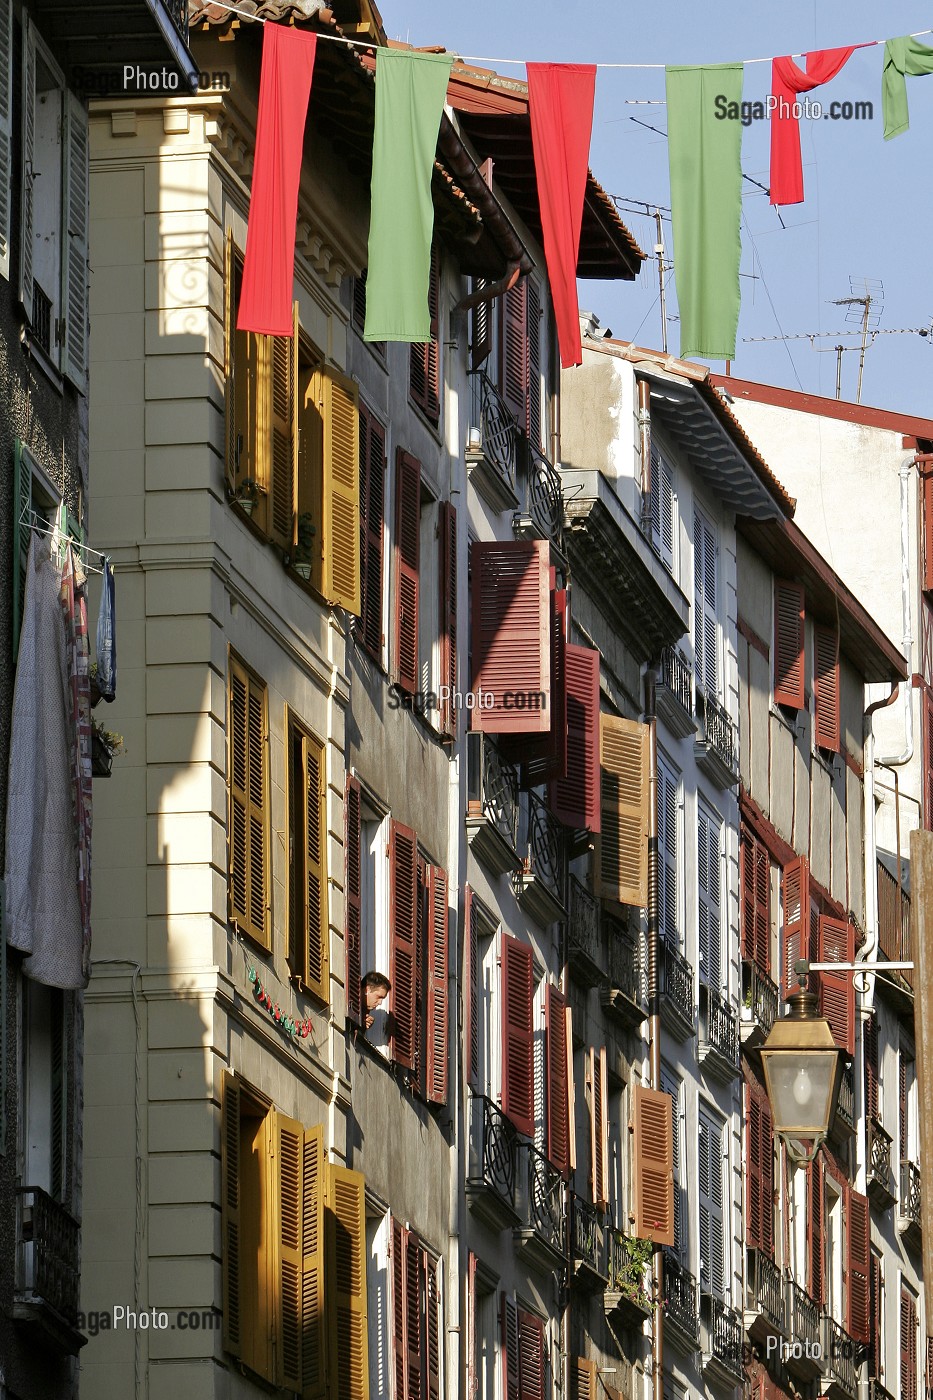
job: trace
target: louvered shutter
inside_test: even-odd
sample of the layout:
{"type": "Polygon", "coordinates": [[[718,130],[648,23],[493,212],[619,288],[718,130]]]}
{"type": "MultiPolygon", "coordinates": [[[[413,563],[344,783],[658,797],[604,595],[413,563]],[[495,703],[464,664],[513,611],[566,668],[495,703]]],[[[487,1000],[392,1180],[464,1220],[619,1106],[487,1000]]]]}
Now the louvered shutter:
{"type": "Polygon", "coordinates": [[[501,350],[501,390],[506,403],[520,427],[525,428],[527,419],[528,359],[527,312],[527,280],[523,278],[507,291],[501,302],[502,314],[500,342],[501,350]]]}
{"type": "Polygon", "coordinates": [[[933,591],[933,462],[928,461],[922,466],[920,474],[923,522],[922,529],[923,553],[923,587],[925,591],[933,591]]]}
{"type": "Polygon", "coordinates": [[[383,555],[386,457],[385,448],[385,432],[381,424],[361,406],[360,411],[360,492],[361,514],[360,541],[361,576],[361,597],[359,638],[376,661],[381,663],[383,640],[383,555]]]}
{"type": "Polygon", "coordinates": [[[677,950],[680,940],[678,913],[678,869],[679,803],[678,782],[660,759],[657,766],[658,839],[658,906],[659,936],[669,946],[677,950]]]}
{"type": "Polygon", "coordinates": [[[725,1241],[724,1237],[722,1132],[718,1125],[701,1113],[699,1117],[699,1181],[698,1202],[700,1249],[701,1290],[722,1298],[725,1286],[725,1241]]]}
{"type": "Polygon", "coordinates": [[[566,1078],[568,1098],[568,1119],[569,1129],[568,1142],[569,1169],[572,1174],[577,1166],[575,1123],[576,1119],[576,1090],[574,1074],[574,1045],[572,1008],[569,1004],[566,1009],[566,1078]]]}
{"type": "Polygon", "coordinates": [[[721,880],[721,857],[722,823],[718,817],[701,805],[698,810],[698,901],[700,976],[707,987],[719,992],[723,984],[722,953],[721,880]]]}
{"type": "Polygon", "coordinates": [[[924,827],[929,830],[933,830],[933,693],[929,686],[925,686],[923,692],[924,731],[923,735],[924,753],[924,786],[922,798],[924,808],[923,815],[924,827]]]}
{"type": "Polygon", "coordinates": [[[755,926],[757,883],[755,855],[755,839],[747,827],[743,825],[740,834],[740,871],[741,949],[743,959],[755,960],[755,926]]]}
{"type": "Polygon", "coordinates": [[[10,279],[11,209],[10,200],[12,181],[11,162],[13,113],[12,106],[12,54],[13,40],[12,17],[12,0],[0,0],[0,277],[10,279]]]}
{"type": "Polygon", "coordinates": [[[475,1088],[479,1069],[479,1002],[480,990],[478,982],[478,938],[477,927],[478,917],[471,888],[466,886],[464,899],[465,955],[465,999],[464,1018],[466,1026],[466,1069],[467,1081],[471,1088],[475,1088]]]}
{"type": "Polygon", "coordinates": [[[406,1069],[415,1070],[417,1041],[416,1006],[418,968],[417,931],[417,845],[414,831],[393,820],[390,827],[389,859],[390,863],[391,963],[392,1054],[395,1061],[406,1069]]]}
{"type": "Polygon", "coordinates": [[[441,546],[440,589],[441,649],[441,679],[448,692],[441,706],[441,721],[444,732],[453,738],[457,734],[457,707],[455,701],[457,682],[457,509],[449,502],[441,502],[439,523],[441,546]]]}
{"type": "Polygon", "coordinates": [[[882,1379],[884,1348],[883,1313],[882,1301],[883,1293],[883,1284],[880,1258],[873,1251],[870,1258],[870,1298],[872,1333],[869,1349],[869,1376],[874,1379],[882,1379]]]}
{"type": "Polygon", "coordinates": [[[868,1343],[871,1337],[870,1318],[870,1223],[868,1198],[846,1186],[847,1260],[847,1331],[857,1342],[868,1343]]]}
{"type": "Polygon", "coordinates": [[[575,1385],[573,1393],[573,1400],[599,1400],[598,1388],[599,1384],[596,1362],[582,1358],[576,1358],[574,1362],[574,1371],[575,1385]]]}
{"type": "Polygon", "coordinates": [[[309,988],[325,1002],[329,1000],[329,931],[325,859],[327,834],[325,755],[323,746],[308,736],[303,736],[302,744],[304,755],[305,875],[306,887],[305,914],[305,980],[309,988]]]}
{"type": "Polygon", "coordinates": [[[873,1012],[865,1022],[863,1036],[865,1072],[865,1113],[870,1123],[880,1123],[880,1094],[879,1069],[880,1065],[879,1046],[879,1030],[877,1018],[873,1012]]]}
{"type": "Polygon", "coordinates": [[[519,1392],[520,1400],[544,1400],[544,1329],[541,1321],[536,1315],[518,1309],[519,1358],[519,1392]]]}
{"type": "Polygon", "coordinates": [[[592,1047],[588,1050],[588,1067],[591,1153],[590,1182],[594,1204],[603,1209],[608,1209],[608,1081],[606,1048],[602,1047],[598,1051],[592,1047]]]}
{"type": "Polygon", "coordinates": [[[472,711],[472,727],[487,733],[544,733],[550,730],[551,716],[549,548],[545,541],[524,540],[471,544],[472,599],[472,642],[473,690],[483,698],[472,711]]]}
{"type": "Polygon", "coordinates": [[[225,1073],[223,1078],[221,1139],[222,1260],[223,1315],[223,1349],[233,1355],[239,1357],[241,1348],[241,1239],[239,1161],[240,1125],[240,1086],[232,1073],[225,1073]]]}
{"type": "MultiPolygon", "coordinates": [[[[820,1013],[828,1020],[837,1045],[851,1057],[854,1053],[855,999],[854,982],[851,973],[822,971],[818,976],[818,986],[820,1013]]],[[[850,922],[820,915],[818,941],[818,962],[850,963],[854,956],[854,927],[850,922]]]]}
{"type": "Polygon", "coordinates": [[[361,1173],[330,1164],[327,1168],[328,1195],[326,1279],[330,1313],[328,1361],[330,1373],[330,1394],[342,1400],[369,1400],[369,1377],[367,1335],[366,1243],[365,1228],[365,1180],[361,1173]]]}
{"type": "Polygon", "coordinates": [[[567,1000],[553,985],[548,984],[546,998],[547,1085],[547,1151],[551,1162],[559,1172],[566,1174],[569,1169],[569,1131],[567,1066],[568,1062],[567,1027],[567,1000]]]}
{"type": "Polygon", "coordinates": [[[467,1392],[468,1400],[476,1400],[478,1388],[477,1363],[478,1356],[477,1339],[477,1292],[476,1288],[477,1256],[470,1250],[468,1254],[466,1298],[467,1308],[467,1333],[466,1346],[467,1392]]]}
{"type": "Polygon", "coordinates": [[[769,1103],[766,1096],[748,1082],[747,1088],[746,1145],[746,1217],[747,1243],[749,1247],[759,1249],[769,1257],[773,1257],[774,1244],[773,1231],[773,1122],[769,1103]]]}
{"type": "Polygon", "coordinates": [[[810,900],[809,865],[806,857],[800,855],[783,868],[783,920],[782,994],[786,998],[799,988],[799,978],[794,969],[795,963],[802,958],[809,959],[809,934],[810,900]]]}
{"type": "Polygon", "coordinates": [[[326,1394],[325,1228],[326,1162],[323,1127],[319,1125],[305,1130],[303,1135],[301,1244],[302,1254],[301,1299],[301,1392],[302,1400],[318,1400],[326,1394]]]}
{"type": "Polygon", "coordinates": [[[840,678],[838,633],[834,628],[814,627],[814,691],[815,713],[815,741],[818,747],[835,752],[840,752],[840,678]]]}
{"type": "Polygon", "coordinates": [[[659,452],[656,446],[652,445],[650,454],[651,472],[647,506],[648,522],[652,544],[668,571],[672,572],[674,564],[675,512],[675,495],[673,470],[665,456],[659,452]]]}
{"type": "Polygon", "coordinates": [[[271,357],[271,459],[269,475],[270,491],[269,533],[271,540],[287,554],[292,552],[296,535],[295,527],[297,503],[299,434],[298,427],[298,302],[293,305],[293,329],[291,337],[269,336],[269,351],[271,357]]]}
{"type": "MultiPolygon", "coordinates": [[[[248,482],[263,490],[267,484],[265,466],[260,456],[260,424],[264,419],[270,390],[268,337],[236,330],[236,316],[242,268],[234,245],[232,230],[228,230],[225,251],[224,306],[225,326],[225,407],[226,429],[225,461],[227,489],[233,495],[248,482]]],[[[266,498],[260,493],[256,499],[251,519],[260,527],[265,528],[266,498]]]]}
{"type": "Polygon", "coordinates": [[[433,1265],[426,1257],[426,1318],[427,1400],[440,1400],[441,1388],[441,1361],[440,1346],[441,1336],[440,1291],[438,1277],[438,1265],[433,1265]]]}
{"type": "Polygon", "coordinates": [[[502,1341],[503,1377],[502,1400],[519,1400],[519,1343],[517,1310],[514,1301],[504,1293],[501,1296],[501,1309],[500,1313],[502,1341]]]}
{"type": "Polygon", "coordinates": [[[553,813],[568,827],[588,830],[598,835],[601,826],[599,738],[600,734],[599,652],[593,649],[568,643],[564,650],[564,662],[566,705],[566,775],[553,781],[549,789],[549,804],[553,813]]]}
{"type": "Polygon", "coordinates": [[[670,1095],[635,1083],[632,1087],[633,1135],[634,1231],[638,1237],[669,1246],[674,1244],[674,1187],[673,1176],[672,1101],[670,1095]]]}
{"type": "Polygon", "coordinates": [[[425,1359],[424,1348],[424,1253],[411,1231],[407,1231],[405,1237],[405,1332],[407,1400],[423,1400],[425,1359]]]}
{"type": "Polygon", "coordinates": [[[330,367],[315,377],[323,426],[323,471],[321,549],[315,550],[311,581],[328,603],[341,605],[357,617],[360,613],[360,511],[359,488],[359,409],[358,388],[352,380],[330,367]]]}
{"type": "Polygon", "coordinates": [[[809,1219],[807,1237],[809,1253],[809,1266],[808,1285],[811,1298],[821,1307],[824,1301],[824,1252],[823,1237],[825,1221],[824,1172],[822,1158],[818,1155],[807,1169],[807,1188],[809,1219]]]}
{"type": "Polygon", "coordinates": [[[362,1025],[363,1017],[361,981],[362,976],[361,957],[361,906],[362,858],[360,785],[355,777],[348,775],[346,786],[346,922],[345,930],[346,946],[346,1005],[348,1018],[358,1025],[362,1025]]]}
{"type": "Polygon", "coordinates": [[[756,843],[755,858],[755,927],[754,958],[760,970],[769,976],[771,965],[771,921],[770,917],[771,873],[770,857],[766,847],[760,843],[756,843]]]}
{"type": "MultiPolygon", "coordinates": [[[[549,699],[550,718],[548,732],[539,734],[499,734],[498,745],[501,757],[509,763],[520,764],[520,786],[523,791],[538,787],[552,779],[565,774],[567,759],[567,703],[565,666],[567,617],[567,590],[550,587],[550,667],[551,689],[549,699]]],[[[556,571],[551,569],[552,582],[556,571]]]]}
{"type": "Polygon", "coordinates": [[[276,1384],[294,1391],[302,1389],[303,1381],[302,1352],[303,1320],[302,1288],[303,1284],[303,1243],[302,1239],[304,1130],[299,1123],[275,1111],[272,1217],[275,1244],[273,1260],[273,1309],[277,1319],[276,1384]]]}
{"type": "Polygon", "coordinates": [[[267,872],[268,862],[265,688],[231,655],[229,663],[229,805],[230,913],[233,920],[246,933],[264,946],[269,947],[267,872]]]}
{"type": "MultiPolygon", "coordinates": [[[[475,372],[488,357],[492,348],[492,313],[489,299],[477,302],[472,309],[470,353],[470,369],[475,372]]],[[[486,279],[472,278],[471,293],[475,295],[486,291],[487,284],[486,279]]]]}
{"type": "Polygon", "coordinates": [[[909,1128],[908,1115],[908,1058],[902,1045],[898,1051],[898,1118],[899,1138],[898,1149],[900,1162],[908,1161],[909,1128]]]}
{"type": "Polygon", "coordinates": [[[541,297],[537,283],[529,277],[526,284],[527,288],[528,381],[528,403],[526,427],[531,445],[535,449],[542,450],[542,368],[541,345],[541,297]]]}
{"type": "Polygon", "coordinates": [[[796,709],[803,709],[805,702],[804,620],[804,590],[802,586],[786,580],[774,579],[775,612],[774,637],[774,698],[777,703],[796,709]]]}
{"type": "Polygon", "coordinates": [[[429,871],[428,995],[427,1038],[427,1098],[432,1103],[445,1103],[447,1099],[448,1079],[448,881],[446,871],[438,866],[431,866],[429,871]]]}
{"type": "Polygon", "coordinates": [[[695,577],[694,646],[696,661],[696,683],[698,688],[711,698],[718,699],[719,693],[718,627],[717,616],[717,548],[715,534],[710,524],[702,514],[694,512],[694,573],[695,577]]]}
{"type": "Polygon", "coordinates": [[[33,24],[29,14],[24,11],[22,17],[21,160],[22,180],[20,206],[20,298],[27,322],[31,324],[33,311],[34,191],[36,158],[35,139],[36,75],[36,42],[33,24]]]}
{"type": "Polygon", "coordinates": [[[520,1133],[532,1136],[534,1128],[533,1015],[534,980],[532,951],[530,946],[502,932],[501,974],[503,1068],[502,1083],[502,1110],[520,1133]]]}
{"type": "Polygon", "coordinates": [[[648,771],[649,731],[648,726],[601,713],[600,720],[601,808],[598,859],[600,896],[618,903],[645,907],[647,900],[648,850],[648,771]]]}
{"type": "Polygon", "coordinates": [[[62,252],[62,291],[61,302],[65,323],[62,368],[64,374],[82,394],[87,388],[88,302],[88,121],[84,104],[70,91],[66,91],[64,113],[65,127],[63,145],[64,185],[63,191],[64,245],[62,252]]]}
{"type": "Polygon", "coordinates": [[[673,1178],[673,1248],[678,1258],[682,1260],[685,1256],[686,1244],[685,1222],[683,1218],[683,1205],[681,1159],[681,1082],[662,1065],[660,1080],[661,1090],[667,1094],[671,1101],[671,1154],[673,1178]]]}
{"type": "Polygon", "coordinates": [[[393,1217],[392,1224],[393,1329],[393,1347],[395,1378],[395,1400],[408,1400],[407,1307],[406,1276],[408,1231],[393,1217]]]}
{"type": "Polygon", "coordinates": [[[32,490],[32,469],[28,453],[22,442],[17,437],[14,447],[14,469],[13,498],[14,502],[12,607],[13,655],[17,656],[23,614],[28,554],[31,534],[32,490]]]}
{"type": "Polygon", "coordinates": [[[917,1400],[917,1311],[915,1298],[902,1283],[900,1295],[899,1328],[900,1356],[900,1400],[917,1400]]]}
{"type": "Polygon", "coordinates": [[[437,423],[439,416],[439,316],[440,294],[438,253],[435,246],[432,250],[428,294],[428,305],[430,320],[430,340],[425,343],[415,343],[410,346],[410,398],[433,423],[437,423]]]}
{"type": "Polygon", "coordinates": [[[420,537],[420,462],[399,448],[396,471],[395,548],[396,569],[395,590],[395,625],[396,667],[399,684],[411,694],[419,688],[419,559],[420,537]]]}

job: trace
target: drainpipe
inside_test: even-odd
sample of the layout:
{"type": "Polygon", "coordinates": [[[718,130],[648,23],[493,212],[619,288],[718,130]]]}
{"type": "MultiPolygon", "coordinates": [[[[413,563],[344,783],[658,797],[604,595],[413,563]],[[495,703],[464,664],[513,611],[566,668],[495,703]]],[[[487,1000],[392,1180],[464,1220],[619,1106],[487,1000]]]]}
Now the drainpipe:
{"type": "MultiPolygon", "coordinates": [[[[649,1002],[648,1030],[649,1040],[649,1081],[651,1089],[660,1090],[660,1011],[658,875],[657,778],[656,671],[650,666],[645,674],[645,715],[649,730],[648,856],[647,947],[649,1002]]],[[[663,1336],[664,1332],[663,1291],[663,1257],[661,1246],[655,1245],[652,1256],[653,1298],[655,1305],[652,1312],[652,1400],[664,1400],[663,1383],[663,1336]]]]}
{"type": "MultiPolygon", "coordinates": [[[[899,469],[901,517],[901,554],[902,617],[903,621],[902,649],[910,672],[912,649],[910,576],[909,486],[912,467],[917,459],[913,457],[904,461],[899,469]]],[[[909,683],[905,688],[905,749],[900,755],[879,757],[875,760],[880,767],[893,767],[905,765],[911,761],[914,752],[912,688],[909,683]]]]}

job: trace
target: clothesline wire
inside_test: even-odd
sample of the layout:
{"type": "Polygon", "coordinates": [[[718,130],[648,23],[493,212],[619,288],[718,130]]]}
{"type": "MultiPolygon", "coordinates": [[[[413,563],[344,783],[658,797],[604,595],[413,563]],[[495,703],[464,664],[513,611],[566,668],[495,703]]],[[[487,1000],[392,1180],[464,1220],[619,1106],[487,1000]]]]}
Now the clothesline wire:
{"type": "MultiPolygon", "coordinates": [[[[664,70],[669,65],[654,63],[609,63],[601,62],[594,65],[597,69],[610,70],[664,70]]],[[[210,0],[211,7],[235,14],[240,18],[264,24],[277,22],[217,0],[210,0]]],[[[527,60],[498,57],[474,56],[458,56],[465,63],[514,66],[524,65],[527,60]]],[[[357,40],[335,35],[319,33],[317,37],[323,40],[371,50],[377,47],[372,40],[357,40]]],[[[879,46],[886,43],[888,39],[882,38],[850,46],[837,45],[833,47],[848,47],[863,48],[879,46]]],[[[734,61],[747,65],[773,62],[773,56],[744,59],[734,61]]],[[[933,27],[912,33],[905,37],[918,38],[933,34],[933,27]]],[[[807,51],[787,56],[795,59],[805,57],[807,51]]]]}
{"type": "Polygon", "coordinates": [[[57,539],[62,543],[70,544],[75,552],[80,554],[82,567],[88,572],[103,573],[103,566],[107,559],[106,555],[67,535],[58,524],[48,525],[27,505],[23,510],[19,524],[27,526],[38,535],[52,539],[57,539]],[[94,565],[87,556],[93,556],[99,563],[94,565]]]}

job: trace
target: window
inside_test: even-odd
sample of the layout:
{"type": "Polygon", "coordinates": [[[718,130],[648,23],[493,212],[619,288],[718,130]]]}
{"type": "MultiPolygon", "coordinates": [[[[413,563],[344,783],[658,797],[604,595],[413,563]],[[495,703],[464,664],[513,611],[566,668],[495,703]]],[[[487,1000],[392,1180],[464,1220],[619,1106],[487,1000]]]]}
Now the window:
{"type": "Polygon", "coordinates": [[[659,756],[657,766],[658,834],[658,899],[659,935],[671,949],[679,949],[681,938],[679,915],[679,874],[680,814],[680,776],[659,756]]]}
{"type": "Polygon", "coordinates": [[[825,1213],[824,1163],[820,1154],[806,1168],[808,1210],[805,1243],[808,1259],[807,1283],[809,1294],[819,1308],[825,1303],[825,1242],[824,1237],[826,1220],[825,1213]]]}
{"type": "Polygon", "coordinates": [[[754,837],[749,827],[743,822],[740,835],[741,931],[743,959],[754,963],[763,974],[770,975],[771,966],[770,889],[770,857],[766,847],[754,837]]]}
{"type": "Polygon", "coordinates": [[[470,1344],[467,1357],[469,1394],[475,1400],[497,1400],[496,1381],[496,1366],[500,1332],[495,1285],[488,1280],[479,1266],[476,1255],[471,1253],[468,1260],[468,1302],[470,1326],[470,1344]]]}
{"type": "Polygon", "coordinates": [[[835,628],[814,626],[814,737],[816,746],[829,752],[841,752],[840,722],[840,687],[839,634],[835,628]]]}
{"type": "Polygon", "coordinates": [[[870,1219],[868,1199],[846,1185],[845,1219],[846,1229],[846,1329],[856,1341],[866,1344],[871,1341],[871,1270],[870,1219]]]}
{"type": "Polygon", "coordinates": [[[518,1131],[532,1137],[534,1130],[534,1090],[533,1023],[534,979],[533,955],[530,946],[503,932],[501,942],[501,1027],[503,1058],[501,1093],[501,1107],[518,1131]]]}
{"type": "MultiPolygon", "coordinates": [[[[352,290],[352,315],[353,325],[362,337],[365,328],[366,310],[366,295],[367,269],[364,268],[359,276],[353,277],[352,290]]],[[[385,360],[386,350],[386,342],[365,342],[378,357],[385,360]]]]}
{"type": "Polygon", "coordinates": [[[714,528],[704,514],[697,510],[694,514],[694,601],[693,622],[696,687],[707,697],[718,701],[720,693],[719,632],[717,612],[717,565],[718,545],[714,528]]]}
{"type": "Polygon", "coordinates": [[[755,1082],[746,1080],[746,1189],[745,1202],[746,1238],[748,1246],[762,1251],[769,1258],[774,1258],[774,1145],[773,1122],[770,1103],[764,1090],[755,1082]]]}
{"type": "Polygon", "coordinates": [[[327,836],[327,784],[324,746],[307,732],[293,716],[289,715],[287,735],[288,745],[288,960],[291,971],[311,991],[323,1001],[329,1001],[329,931],[326,864],[327,836]]]}
{"type": "MultiPolygon", "coordinates": [[[[28,14],[23,14],[21,258],[20,297],[33,340],[80,391],[85,392],[87,375],[88,159],[87,116],[82,103],[67,89],[63,75],[35,29],[28,14]]],[[[9,170],[1,172],[8,187],[9,170]]],[[[9,53],[0,44],[0,58],[9,53]]]]}
{"type": "Polygon", "coordinates": [[[550,983],[546,986],[546,1015],[547,1155],[554,1166],[562,1173],[568,1173],[570,1165],[570,1151],[569,1136],[573,1126],[569,1123],[568,1006],[567,999],[550,983]]]}
{"type": "Polygon", "coordinates": [[[699,1115],[699,1138],[698,1206],[701,1291],[719,1298],[724,1297],[726,1286],[726,1244],[723,1208],[723,1164],[724,1160],[723,1125],[702,1111],[699,1115]]]}
{"type": "Polygon", "coordinates": [[[24,1074],[25,1088],[23,1146],[24,1154],[24,1179],[29,1185],[46,1191],[56,1201],[72,1205],[72,1195],[70,1174],[73,1096],[69,1073],[69,1048],[74,1042],[73,999],[66,991],[23,977],[23,1022],[22,1043],[25,1051],[24,1074]]]}
{"type": "Polygon", "coordinates": [[[84,533],[63,504],[61,494],[47,477],[25,444],[17,438],[14,445],[13,501],[14,509],[12,606],[14,656],[18,650],[23,611],[27,561],[33,522],[45,530],[57,525],[62,534],[81,539],[84,533]]]}
{"type": "Polygon", "coordinates": [[[776,703],[797,710],[804,708],[805,700],[804,616],[804,587],[788,580],[774,579],[775,614],[774,633],[774,699],[776,703]]]}
{"type": "Polygon", "coordinates": [[[419,618],[420,586],[421,510],[421,463],[399,448],[396,467],[395,525],[395,651],[397,683],[411,695],[419,689],[420,627],[419,618]]]}
{"type": "Polygon", "coordinates": [[[13,5],[5,0],[0,7],[0,276],[8,280],[10,276],[10,226],[11,218],[10,199],[12,178],[11,169],[12,125],[12,87],[13,5]]]}
{"type": "Polygon", "coordinates": [[[900,1400],[917,1400],[918,1394],[917,1341],[918,1319],[918,1304],[917,1297],[906,1283],[902,1282],[900,1292],[899,1324],[900,1378],[900,1400]]]}
{"type": "Polygon", "coordinates": [[[334,1394],[364,1394],[368,1375],[366,1310],[367,1272],[363,1176],[326,1161],[322,1126],[308,1129],[283,1114],[231,1073],[224,1077],[222,1108],[222,1199],[223,1347],[249,1369],[272,1384],[295,1392],[322,1393],[328,1384],[334,1394]]]}
{"type": "Polygon", "coordinates": [[[431,339],[426,343],[412,344],[410,348],[410,378],[409,387],[411,402],[421,410],[431,423],[438,424],[440,415],[440,351],[439,328],[440,296],[440,272],[438,252],[436,246],[432,250],[428,295],[431,333],[431,339]]]}
{"type": "Polygon", "coordinates": [[[673,1152],[673,1103],[670,1095],[634,1083],[632,1089],[632,1110],[633,1130],[632,1151],[634,1195],[634,1233],[640,1238],[668,1246],[674,1244],[675,1210],[673,1152]]]}
{"type": "Polygon", "coordinates": [[[722,950],[722,888],[723,820],[700,800],[698,807],[697,840],[698,862],[699,971],[701,982],[717,993],[724,987],[727,969],[723,967],[722,950]]]}
{"type": "Polygon", "coordinates": [[[394,1400],[435,1400],[441,1393],[441,1341],[443,1334],[440,1303],[439,1268],[417,1236],[392,1219],[393,1366],[395,1377],[394,1400]]]}
{"type": "Polygon", "coordinates": [[[369,1339],[369,1390],[365,1393],[373,1400],[389,1400],[394,1359],[391,1346],[392,1330],[392,1279],[391,1256],[392,1218],[385,1212],[367,1218],[367,1315],[369,1339]]]}
{"type": "Polygon", "coordinates": [[[604,1046],[599,1049],[590,1047],[587,1053],[586,1086],[590,1125],[590,1186],[594,1204],[605,1211],[609,1207],[609,1167],[608,1134],[609,1129],[607,1052],[604,1046]]]}
{"type": "Polygon", "coordinates": [[[675,572],[675,551],[676,527],[674,470],[668,458],[653,442],[651,446],[649,488],[644,505],[644,517],[649,540],[654,551],[671,574],[675,572]]]}
{"type": "Polygon", "coordinates": [[[599,651],[567,643],[564,647],[566,766],[564,776],[551,781],[547,803],[560,821],[573,829],[587,829],[595,834],[600,832],[600,781],[599,748],[600,712],[599,685],[599,651]]]}
{"type": "Polygon", "coordinates": [[[865,1021],[863,1031],[864,1072],[865,1094],[865,1114],[870,1124],[881,1125],[880,1058],[880,1045],[879,1022],[877,1016],[873,1011],[865,1021]]]}
{"type": "Polygon", "coordinates": [[[526,433],[534,449],[542,450],[542,311],[540,290],[532,277],[523,277],[501,299],[499,342],[499,381],[501,392],[519,427],[526,433]]]}
{"type": "Polygon", "coordinates": [[[660,1080],[662,1091],[669,1095],[671,1102],[672,1141],[671,1152],[673,1187],[673,1250],[680,1262],[686,1264],[688,1255],[687,1220],[684,1197],[683,1128],[684,1108],[683,1104],[684,1090],[682,1080],[670,1067],[662,1063],[660,1080]]]}
{"type": "Polygon", "coordinates": [[[386,455],[384,427],[367,409],[361,406],[359,435],[361,603],[356,637],[378,664],[382,665],[384,640],[383,619],[383,561],[386,455]]]}
{"type": "Polygon", "coordinates": [[[271,876],[269,854],[269,803],[267,705],[267,686],[231,652],[228,663],[228,790],[229,904],[231,921],[243,932],[266,949],[271,949],[271,876]]]}
{"type": "Polygon", "coordinates": [[[886,1313],[881,1256],[872,1247],[870,1257],[870,1309],[871,1331],[868,1353],[868,1373],[870,1378],[883,1382],[885,1375],[885,1332],[886,1313]]]}
{"type": "Polygon", "coordinates": [[[826,1262],[825,1295],[824,1303],[827,1315],[845,1326],[844,1299],[843,1295],[845,1256],[845,1235],[843,1223],[843,1186],[827,1171],[824,1184],[825,1194],[826,1262]]]}
{"type": "Polygon", "coordinates": [[[641,908],[647,904],[648,828],[649,781],[648,776],[649,726],[603,713],[600,717],[600,830],[598,849],[599,894],[604,899],[641,908]]]}
{"type": "Polygon", "coordinates": [[[918,1145],[916,1141],[915,1108],[916,1082],[916,1064],[912,1048],[903,1043],[899,1046],[898,1063],[898,1110],[899,1154],[901,1164],[916,1161],[918,1145]]]}
{"type": "MultiPolygon", "coordinates": [[[[837,1044],[851,1059],[855,1048],[855,989],[851,974],[825,971],[818,974],[816,981],[820,1012],[828,1020],[837,1044]]],[[[823,962],[852,963],[855,951],[854,925],[849,921],[820,914],[818,919],[816,944],[817,960],[823,962]]]]}
{"type": "Polygon", "coordinates": [[[546,1359],[544,1325],[539,1317],[517,1306],[512,1298],[503,1293],[501,1297],[502,1371],[502,1400],[544,1400],[546,1359]]]}

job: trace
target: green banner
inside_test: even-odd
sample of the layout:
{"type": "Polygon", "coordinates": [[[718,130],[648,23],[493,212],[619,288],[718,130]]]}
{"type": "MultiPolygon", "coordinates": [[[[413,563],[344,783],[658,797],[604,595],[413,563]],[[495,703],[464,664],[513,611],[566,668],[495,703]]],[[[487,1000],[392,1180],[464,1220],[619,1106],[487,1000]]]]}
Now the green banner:
{"type": "Polygon", "coordinates": [[[885,45],[883,61],[882,96],[884,127],[884,139],[891,139],[907,130],[909,122],[906,76],[923,76],[933,72],[933,49],[908,36],[888,40],[885,45]]]}

